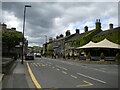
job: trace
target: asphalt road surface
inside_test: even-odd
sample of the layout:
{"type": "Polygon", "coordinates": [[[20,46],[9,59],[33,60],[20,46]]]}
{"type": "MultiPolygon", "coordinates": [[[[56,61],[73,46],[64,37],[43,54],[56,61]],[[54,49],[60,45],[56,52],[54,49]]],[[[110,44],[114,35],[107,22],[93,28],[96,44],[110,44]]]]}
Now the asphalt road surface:
{"type": "Polygon", "coordinates": [[[57,59],[40,58],[36,58],[35,60],[28,61],[28,63],[31,69],[33,74],[37,81],[41,86],[43,88],[118,88],[118,67],[117,65],[113,65],[97,64],[89,64],[74,62],[68,61],[57,59]]]}

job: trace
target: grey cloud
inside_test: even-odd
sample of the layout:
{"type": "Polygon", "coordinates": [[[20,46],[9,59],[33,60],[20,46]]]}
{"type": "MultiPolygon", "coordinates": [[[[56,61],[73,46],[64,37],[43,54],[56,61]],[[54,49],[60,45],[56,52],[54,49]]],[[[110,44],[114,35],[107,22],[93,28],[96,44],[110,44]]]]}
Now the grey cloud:
{"type": "Polygon", "coordinates": [[[44,40],[44,35],[46,35],[49,37],[55,37],[56,34],[62,34],[66,31],[62,29],[66,27],[71,23],[81,22],[89,20],[93,20],[97,18],[102,18],[106,16],[115,18],[117,17],[116,13],[117,15],[117,3],[106,3],[100,2],[102,3],[95,2],[97,3],[89,2],[53,2],[33,2],[15,2],[17,3],[9,2],[4,2],[2,5],[3,12],[4,11],[13,12],[16,17],[20,20],[22,21],[23,19],[23,8],[25,4],[31,4],[32,7],[31,8],[27,8],[26,17],[26,28],[25,32],[26,36],[32,37],[34,38],[29,41],[32,42],[39,42],[39,44],[43,44],[44,40]],[[59,18],[62,20],[60,25],[58,26],[56,26],[55,22],[55,18],[59,18]],[[43,37],[39,39],[40,40],[34,39],[38,37],[43,37]]]}

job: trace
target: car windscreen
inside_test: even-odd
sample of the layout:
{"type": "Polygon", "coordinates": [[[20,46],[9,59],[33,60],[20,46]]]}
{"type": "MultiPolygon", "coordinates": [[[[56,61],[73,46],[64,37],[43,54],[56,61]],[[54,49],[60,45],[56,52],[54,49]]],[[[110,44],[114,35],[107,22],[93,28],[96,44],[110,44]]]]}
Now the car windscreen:
{"type": "Polygon", "coordinates": [[[27,56],[34,56],[34,53],[28,53],[27,56]]]}

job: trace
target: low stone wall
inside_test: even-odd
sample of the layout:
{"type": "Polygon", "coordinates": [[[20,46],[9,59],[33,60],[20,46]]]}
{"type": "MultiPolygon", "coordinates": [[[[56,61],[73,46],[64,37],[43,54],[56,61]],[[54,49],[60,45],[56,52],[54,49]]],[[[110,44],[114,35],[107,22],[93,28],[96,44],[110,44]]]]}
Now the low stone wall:
{"type": "Polygon", "coordinates": [[[3,74],[7,74],[11,68],[13,64],[15,61],[14,59],[10,58],[2,58],[2,72],[3,74]]]}

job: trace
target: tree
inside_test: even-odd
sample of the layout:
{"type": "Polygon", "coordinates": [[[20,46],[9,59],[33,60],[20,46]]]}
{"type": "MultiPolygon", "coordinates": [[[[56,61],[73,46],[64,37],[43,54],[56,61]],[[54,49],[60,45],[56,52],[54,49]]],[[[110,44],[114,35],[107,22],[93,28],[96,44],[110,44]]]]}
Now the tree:
{"type": "Polygon", "coordinates": [[[15,31],[11,31],[6,30],[2,31],[2,46],[6,48],[7,48],[8,52],[6,53],[9,55],[11,49],[15,47],[16,45],[20,45],[18,44],[22,41],[23,35],[21,32],[15,31]]]}

